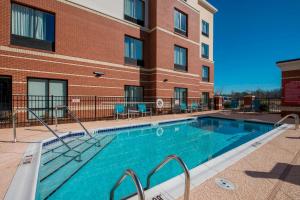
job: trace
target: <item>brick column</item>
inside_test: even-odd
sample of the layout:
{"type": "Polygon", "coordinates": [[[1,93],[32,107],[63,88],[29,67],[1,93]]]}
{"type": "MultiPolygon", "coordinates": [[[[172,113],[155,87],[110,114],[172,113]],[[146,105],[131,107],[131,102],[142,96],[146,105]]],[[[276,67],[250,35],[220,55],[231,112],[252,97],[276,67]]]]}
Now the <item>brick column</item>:
{"type": "Polygon", "coordinates": [[[244,107],[245,109],[250,110],[252,109],[252,104],[255,99],[255,96],[249,95],[245,96],[244,97],[244,107]]]}
{"type": "Polygon", "coordinates": [[[224,109],[223,102],[223,97],[221,96],[215,96],[214,98],[215,106],[215,110],[223,110],[224,109]]]}

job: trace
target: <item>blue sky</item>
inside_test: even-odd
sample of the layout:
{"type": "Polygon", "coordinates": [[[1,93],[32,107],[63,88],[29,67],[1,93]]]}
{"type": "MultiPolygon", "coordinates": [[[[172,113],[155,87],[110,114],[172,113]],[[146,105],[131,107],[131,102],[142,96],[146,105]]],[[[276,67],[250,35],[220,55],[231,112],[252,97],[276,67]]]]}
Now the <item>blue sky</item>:
{"type": "Polygon", "coordinates": [[[220,11],[215,15],[214,46],[215,72],[215,90],[225,92],[250,90],[261,89],[271,89],[280,88],[281,80],[280,70],[276,66],[276,61],[296,58],[300,58],[300,0],[208,0],[220,11]]]}

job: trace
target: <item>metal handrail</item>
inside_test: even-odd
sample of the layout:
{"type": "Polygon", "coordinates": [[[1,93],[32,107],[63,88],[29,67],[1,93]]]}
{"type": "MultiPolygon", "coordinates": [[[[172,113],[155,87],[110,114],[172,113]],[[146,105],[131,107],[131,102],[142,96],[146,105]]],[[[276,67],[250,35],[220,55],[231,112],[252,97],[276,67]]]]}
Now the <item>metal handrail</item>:
{"type": "Polygon", "coordinates": [[[67,143],[63,141],[63,139],[58,136],[55,132],[55,131],[50,128],[43,120],[34,113],[31,109],[27,108],[18,108],[20,109],[16,109],[13,113],[12,117],[13,129],[14,139],[14,143],[17,142],[16,129],[16,114],[20,111],[24,111],[24,110],[31,113],[40,123],[44,126],[58,139],[70,150],[72,150],[76,152],[78,151],[73,150],[67,143]]]}
{"type": "Polygon", "coordinates": [[[115,191],[119,186],[125,179],[126,177],[130,176],[133,180],[134,183],[136,187],[139,200],[145,200],[144,190],[140,181],[137,176],[132,169],[127,169],[122,176],[121,176],[112,189],[110,193],[110,200],[114,200],[114,193],[115,191]]]}
{"type": "Polygon", "coordinates": [[[299,129],[299,116],[296,114],[291,114],[287,115],[280,120],[274,124],[274,128],[275,127],[279,125],[285,120],[286,120],[286,119],[291,117],[295,119],[295,130],[299,129]]]}
{"type": "Polygon", "coordinates": [[[69,115],[83,128],[87,135],[89,135],[90,138],[94,138],[93,137],[86,128],[81,122],[77,116],[70,110],[68,106],[64,106],[60,105],[62,106],[55,106],[55,120],[56,128],[57,130],[58,122],[58,112],[57,112],[59,108],[65,108],[68,112],[69,115]]]}
{"type": "Polygon", "coordinates": [[[175,155],[170,155],[164,160],[155,168],[150,172],[147,178],[147,185],[146,190],[150,188],[150,178],[158,171],[169,162],[172,160],[176,160],[180,165],[183,168],[185,176],[185,185],[184,200],[189,200],[190,188],[190,175],[188,169],[186,165],[181,158],[175,155]]]}

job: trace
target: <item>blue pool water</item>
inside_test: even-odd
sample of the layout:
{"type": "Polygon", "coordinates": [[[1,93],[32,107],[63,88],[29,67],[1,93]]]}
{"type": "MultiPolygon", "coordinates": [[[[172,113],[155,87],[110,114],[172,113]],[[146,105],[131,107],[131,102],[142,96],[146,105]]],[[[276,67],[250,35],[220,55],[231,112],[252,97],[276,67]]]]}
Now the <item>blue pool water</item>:
{"type": "MultiPolygon", "coordinates": [[[[156,127],[152,126],[119,131],[114,140],[103,149],[92,159],[50,196],[49,199],[65,199],[80,200],[99,199],[104,200],[109,199],[110,190],[118,179],[126,169],[130,169],[134,170],[140,179],[143,186],[146,187],[146,178],[149,172],[168,155],[175,154],[182,158],[187,165],[189,170],[203,163],[259,136],[273,129],[273,124],[259,123],[231,120],[208,117],[203,117],[196,120],[183,121],[163,124],[156,127]]],[[[171,162],[160,171],[152,177],[152,187],[182,173],[182,169],[175,162],[171,162]]],[[[135,192],[133,184],[129,178],[116,190],[115,199],[119,199],[135,192]]],[[[40,185],[38,189],[38,193],[42,193],[45,186],[40,185]]],[[[58,181],[59,177],[54,180],[58,181]]]]}

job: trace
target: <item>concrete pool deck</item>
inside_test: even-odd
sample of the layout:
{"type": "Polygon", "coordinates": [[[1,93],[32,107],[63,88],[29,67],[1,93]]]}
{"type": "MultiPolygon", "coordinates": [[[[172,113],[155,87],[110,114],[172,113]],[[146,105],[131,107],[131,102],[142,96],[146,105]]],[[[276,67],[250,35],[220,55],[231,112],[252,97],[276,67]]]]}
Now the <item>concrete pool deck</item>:
{"type": "MultiPolygon", "coordinates": [[[[300,173],[300,154],[300,131],[289,130],[274,139],[251,154],[230,167],[219,173],[216,177],[220,177],[228,179],[237,185],[237,189],[233,191],[224,191],[216,186],[214,182],[215,177],[208,180],[199,186],[195,187],[191,192],[191,199],[272,199],[278,195],[284,197],[289,193],[289,197],[297,197],[293,199],[300,199],[300,173]],[[291,170],[282,170],[287,168],[291,170]],[[288,178],[289,181],[283,181],[288,178]],[[296,192],[287,192],[288,190],[296,192]],[[271,194],[276,196],[270,196],[271,194]]],[[[12,129],[0,129],[0,199],[3,199],[10,184],[23,155],[29,144],[34,143],[54,136],[43,127],[27,127],[17,129],[17,143],[12,143],[12,129]]],[[[90,129],[95,128],[116,126],[141,123],[180,118],[189,117],[197,115],[205,115],[225,117],[241,119],[250,119],[274,122],[280,120],[280,115],[262,114],[245,114],[209,111],[199,113],[170,115],[147,117],[128,120],[85,122],[85,126],[90,129]]],[[[81,129],[78,124],[62,124],[58,126],[58,132],[62,133],[68,131],[81,129]]]]}

